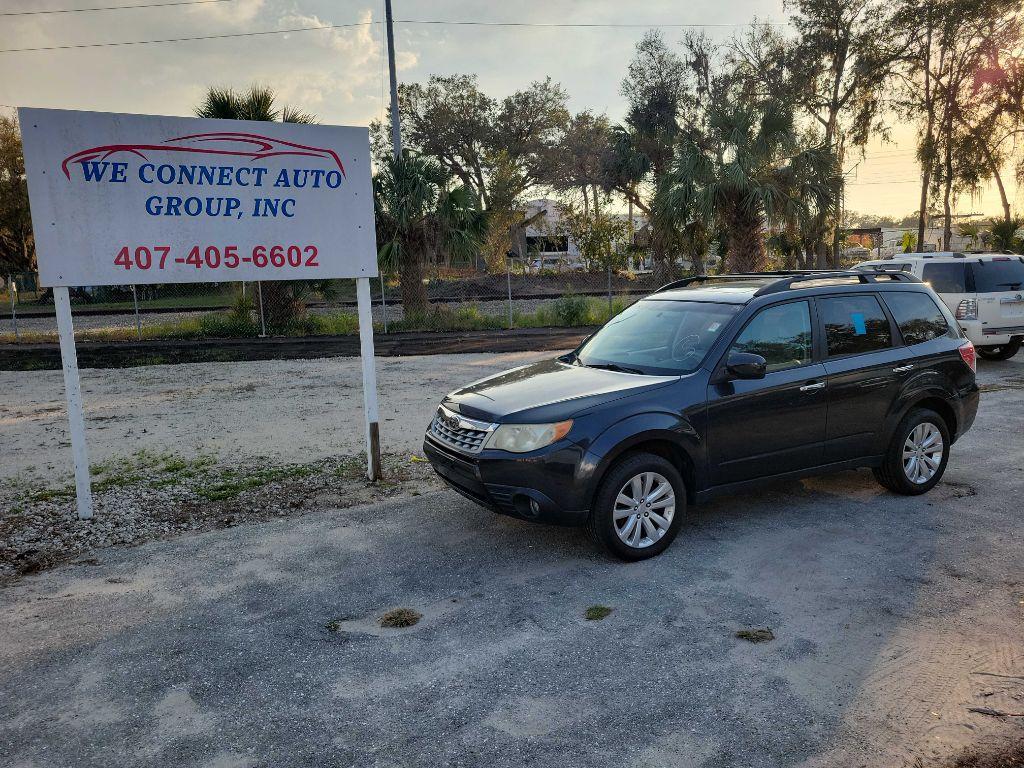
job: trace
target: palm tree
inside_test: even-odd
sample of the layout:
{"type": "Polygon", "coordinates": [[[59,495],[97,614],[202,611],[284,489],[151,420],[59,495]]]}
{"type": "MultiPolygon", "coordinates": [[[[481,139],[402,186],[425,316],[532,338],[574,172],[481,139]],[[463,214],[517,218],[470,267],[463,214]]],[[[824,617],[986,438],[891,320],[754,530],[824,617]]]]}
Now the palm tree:
{"type": "Polygon", "coordinates": [[[1011,218],[1007,219],[993,219],[991,226],[991,244],[994,251],[1007,252],[1019,252],[1024,251],[1024,237],[1019,236],[1018,232],[1024,228],[1024,218],[1011,218]]]}
{"type": "Polygon", "coordinates": [[[487,237],[487,216],[480,210],[475,193],[465,185],[452,187],[452,175],[436,161],[426,157],[405,154],[398,158],[389,158],[374,177],[373,182],[379,261],[385,270],[398,273],[405,316],[426,312],[429,305],[424,281],[426,264],[429,258],[443,252],[455,257],[475,258],[487,237]]]}
{"type": "Polygon", "coordinates": [[[813,213],[834,212],[841,182],[833,153],[823,146],[807,146],[796,127],[792,111],[777,103],[733,103],[729,98],[709,107],[707,131],[682,135],[675,158],[663,182],[658,202],[664,213],[685,222],[701,221],[710,229],[717,225],[725,233],[727,270],[740,272],[761,271],[766,267],[765,231],[768,224],[803,222],[813,213]]]}
{"type": "MultiPolygon", "coordinates": [[[[245,91],[237,93],[233,88],[209,87],[201,103],[194,110],[196,116],[202,118],[259,121],[278,121],[292,123],[312,124],[316,122],[316,117],[289,106],[277,107],[276,95],[271,88],[255,84],[245,91]]],[[[293,320],[304,312],[304,296],[311,289],[332,290],[323,282],[295,281],[269,281],[262,289],[265,317],[269,327],[280,330],[286,328],[293,320]]]]}
{"type": "Polygon", "coordinates": [[[203,99],[195,109],[196,116],[202,118],[261,121],[279,121],[289,123],[311,124],[316,122],[316,117],[289,106],[279,108],[276,104],[276,94],[271,88],[255,84],[246,91],[240,93],[231,88],[209,87],[203,99]]]}
{"type": "Polygon", "coordinates": [[[966,238],[971,249],[976,249],[981,239],[982,231],[981,222],[961,222],[958,226],[958,232],[961,237],[966,238]]]}

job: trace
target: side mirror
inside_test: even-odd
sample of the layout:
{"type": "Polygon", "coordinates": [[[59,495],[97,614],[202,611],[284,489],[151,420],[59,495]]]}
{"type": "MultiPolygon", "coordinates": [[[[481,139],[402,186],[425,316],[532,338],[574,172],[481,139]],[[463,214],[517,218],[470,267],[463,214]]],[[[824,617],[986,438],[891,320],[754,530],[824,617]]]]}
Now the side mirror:
{"type": "Polygon", "coordinates": [[[728,372],[732,377],[740,379],[761,379],[765,377],[767,370],[767,362],[762,356],[750,353],[732,352],[728,358],[726,368],[728,372]]]}

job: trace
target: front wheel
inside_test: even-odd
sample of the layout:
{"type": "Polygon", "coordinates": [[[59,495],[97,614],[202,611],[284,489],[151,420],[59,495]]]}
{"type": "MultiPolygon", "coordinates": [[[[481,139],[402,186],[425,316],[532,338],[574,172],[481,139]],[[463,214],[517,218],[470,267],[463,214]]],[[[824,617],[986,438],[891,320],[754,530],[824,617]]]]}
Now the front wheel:
{"type": "Polygon", "coordinates": [[[977,346],[978,355],[984,359],[994,361],[1000,361],[1007,360],[1015,356],[1020,349],[1022,344],[1022,339],[1016,337],[1006,344],[995,346],[977,346]]]}
{"type": "Polygon", "coordinates": [[[904,495],[918,495],[926,492],[936,485],[942,477],[948,461],[950,437],[947,425],[940,415],[928,409],[921,408],[912,410],[899,424],[881,466],[873,470],[876,481],[891,491],[904,495]]]}
{"type": "Polygon", "coordinates": [[[635,561],[653,557],[666,549],[678,533],[686,508],[685,486],[676,466],[662,457],[648,453],[635,453],[622,458],[612,466],[597,492],[588,525],[592,534],[607,550],[621,559],[635,561]]]}

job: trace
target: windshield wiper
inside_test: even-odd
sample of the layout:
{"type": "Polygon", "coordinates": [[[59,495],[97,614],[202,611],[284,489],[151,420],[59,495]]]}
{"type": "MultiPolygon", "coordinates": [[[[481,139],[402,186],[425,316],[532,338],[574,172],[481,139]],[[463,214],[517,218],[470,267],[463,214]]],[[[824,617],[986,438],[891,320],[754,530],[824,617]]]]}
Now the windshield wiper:
{"type": "Polygon", "coordinates": [[[590,368],[607,370],[617,372],[637,374],[644,375],[644,371],[639,369],[620,365],[613,363],[603,363],[599,364],[584,364],[585,366],[590,368]]]}

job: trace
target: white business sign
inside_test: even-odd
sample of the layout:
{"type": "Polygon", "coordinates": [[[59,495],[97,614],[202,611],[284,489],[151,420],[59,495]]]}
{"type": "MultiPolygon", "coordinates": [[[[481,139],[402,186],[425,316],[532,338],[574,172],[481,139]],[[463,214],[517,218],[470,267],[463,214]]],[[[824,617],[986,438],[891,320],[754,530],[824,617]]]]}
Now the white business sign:
{"type": "Polygon", "coordinates": [[[369,479],[380,478],[380,456],[369,278],[377,275],[376,250],[368,128],[199,119],[25,108],[18,110],[41,285],[52,286],[67,398],[79,518],[93,516],[84,413],[77,363],[69,287],[128,284],[356,278],[369,479]]]}
{"type": "Polygon", "coordinates": [[[19,112],[41,285],[60,286],[368,277],[377,275],[368,128],[236,121],[23,108],[19,112]]]}

